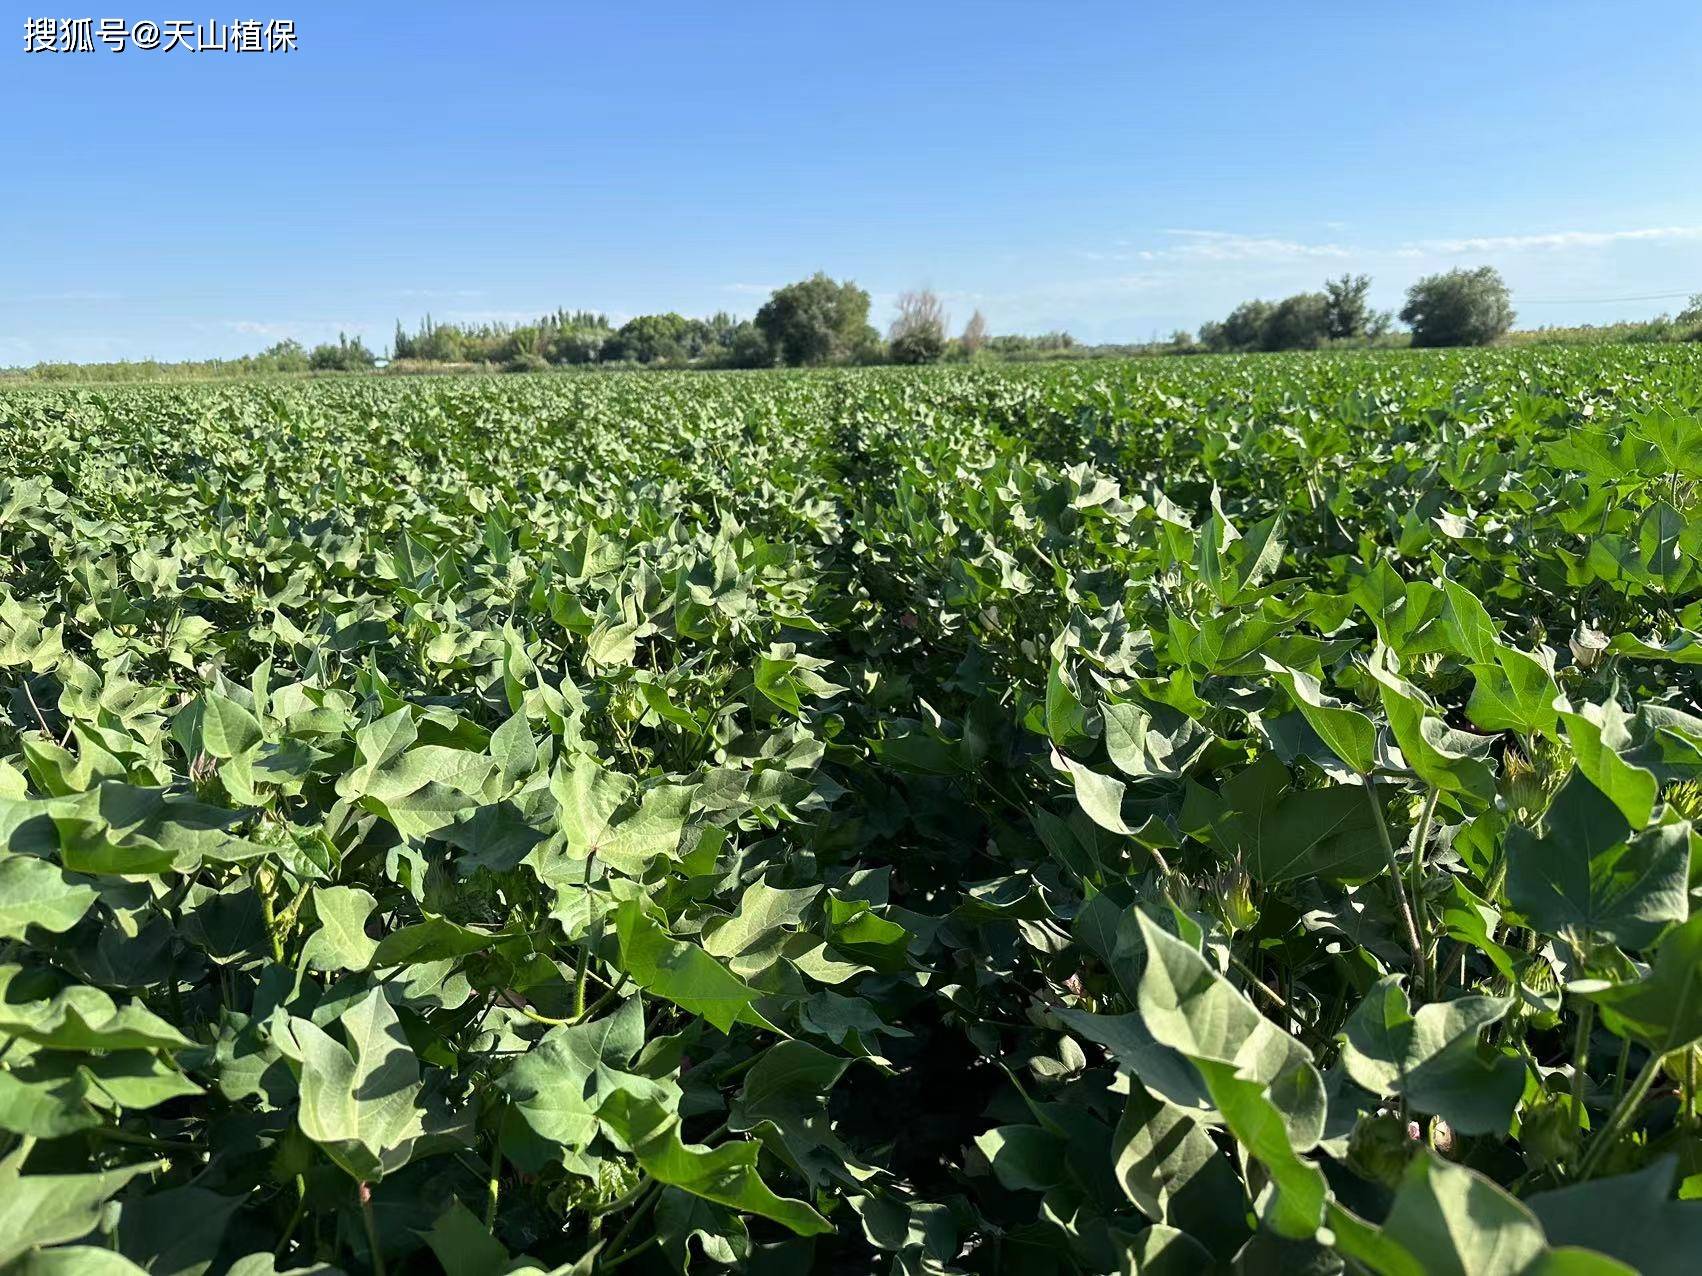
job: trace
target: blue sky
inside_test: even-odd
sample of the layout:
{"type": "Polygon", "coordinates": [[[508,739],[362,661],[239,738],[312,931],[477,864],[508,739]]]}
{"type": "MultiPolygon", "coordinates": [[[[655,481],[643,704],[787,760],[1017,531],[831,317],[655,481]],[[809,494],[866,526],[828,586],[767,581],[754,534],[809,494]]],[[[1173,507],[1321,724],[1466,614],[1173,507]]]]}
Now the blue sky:
{"type": "Polygon", "coordinates": [[[24,18],[40,14],[166,20],[184,12],[129,4],[96,10],[22,0],[0,45],[0,110],[10,136],[0,187],[0,363],[241,354],[288,335],[313,343],[347,329],[382,345],[397,318],[520,319],[562,305],[612,313],[753,311],[772,287],[820,268],[868,287],[881,325],[900,289],[933,286],[959,322],[979,305],[996,332],[1065,328],[1091,340],[1138,340],[1218,316],[1244,297],[1284,295],[1346,270],[1372,273],[1377,304],[1394,307],[1413,277],[1454,265],[1496,264],[1511,282],[1522,324],[1604,321],[1680,307],[1656,295],[1702,291],[1702,148],[1696,140],[1695,90],[1702,67],[1702,6],[1694,1],[1170,4],[664,4],[272,2],[253,16],[292,18],[301,47],[291,55],[150,53],[24,54],[24,18]]]}

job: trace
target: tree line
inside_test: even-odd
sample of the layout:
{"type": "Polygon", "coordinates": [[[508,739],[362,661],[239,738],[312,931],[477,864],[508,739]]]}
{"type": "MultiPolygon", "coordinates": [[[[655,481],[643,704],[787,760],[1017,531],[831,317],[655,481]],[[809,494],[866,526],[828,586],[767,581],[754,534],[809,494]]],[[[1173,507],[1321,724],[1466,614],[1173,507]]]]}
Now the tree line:
{"type": "Polygon", "coordinates": [[[1301,293],[1273,302],[1258,299],[1241,303],[1222,320],[1202,324],[1196,340],[1183,333],[1172,339],[1172,345],[1212,352],[1280,351],[1318,349],[1331,342],[1376,344],[1391,335],[1396,318],[1411,328],[1410,345],[1424,347],[1487,345],[1509,332],[1515,317],[1507,285],[1496,270],[1487,266],[1471,269],[1458,269],[1421,278],[1410,287],[1400,313],[1373,310],[1369,304],[1370,276],[1347,274],[1327,281],[1321,291],[1301,293]]]}
{"type": "MultiPolygon", "coordinates": [[[[639,316],[619,324],[599,312],[562,310],[521,325],[440,323],[428,315],[411,333],[398,321],[388,355],[397,368],[474,365],[520,371],[566,366],[750,368],[834,364],[919,364],[987,358],[1012,361],[1318,349],[1330,345],[1484,346],[1507,336],[1515,317],[1506,283],[1493,268],[1482,267],[1435,274],[1413,283],[1399,312],[1378,311],[1369,306],[1370,277],[1350,274],[1326,281],[1322,289],[1281,299],[1245,301],[1220,320],[1146,344],[1084,345],[1062,330],[1037,335],[993,334],[977,309],[954,337],[943,301],[929,289],[903,293],[885,336],[869,323],[870,297],[865,289],[822,273],[775,290],[751,320],[721,312],[703,320],[672,313],[639,316]],[[1395,332],[1397,318],[1411,332],[1395,332]]],[[[24,373],[42,379],[156,379],[184,376],[360,371],[376,367],[381,359],[359,336],[340,336],[310,348],[291,338],[242,358],[167,365],[151,361],[106,365],[40,364],[24,373]]],[[[1678,315],[1640,322],[1514,334],[1513,340],[1573,343],[1702,340],[1702,293],[1678,315]]]]}
{"type": "MultiPolygon", "coordinates": [[[[1034,337],[990,336],[985,318],[977,309],[955,337],[948,332],[950,319],[939,297],[928,289],[902,294],[897,315],[884,337],[869,321],[870,294],[852,282],[835,280],[821,273],[775,290],[751,320],[722,312],[705,319],[670,313],[638,316],[618,325],[602,312],[560,310],[526,325],[441,323],[428,316],[411,333],[398,321],[388,354],[393,362],[428,364],[484,364],[519,371],[578,365],[696,366],[738,368],[894,363],[917,364],[972,357],[984,347],[1005,357],[1071,349],[1075,343],[1063,332],[1034,337]]],[[[343,336],[309,350],[293,340],[281,341],[255,358],[267,371],[354,371],[375,366],[380,357],[357,337],[343,336]]]]}
{"type": "MultiPolygon", "coordinates": [[[[869,322],[870,295],[855,284],[820,273],[776,290],[750,320],[722,312],[703,320],[671,313],[637,316],[617,326],[603,313],[561,310],[523,326],[439,324],[429,316],[411,333],[397,323],[390,354],[397,361],[430,364],[479,363],[520,371],[586,364],[749,368],[832,364],[920,364],[975,357],[980,351],[1008,359],[1075,351],[1077,343],[1064,332],[1037,337],[993,336],[978,309],[954,338],[942,299],[928,289],[901,294],[895,318],[883,337],[869,322]]],[[[1164,349],[1174,353],[1308,350],[1334,343],[1379,344],[1392,336],[1396,314],[1369,306],[1370,276],[1345,274],[1316,290],[1281,299],[1244,301],[1220,321],[1205,323],[1195,337],[1179,332],[1164,349]]],[[[1507,286],[1492,267],[1429,276],[1412,285],[1398,319],[1410,327],[1413,346],[1487,345],[1509,331],[1514,318],[1507,286]]],[[[355,338],[289,353],[313,369],[351,370],[372,365],[377,357],[355,338]]]]}

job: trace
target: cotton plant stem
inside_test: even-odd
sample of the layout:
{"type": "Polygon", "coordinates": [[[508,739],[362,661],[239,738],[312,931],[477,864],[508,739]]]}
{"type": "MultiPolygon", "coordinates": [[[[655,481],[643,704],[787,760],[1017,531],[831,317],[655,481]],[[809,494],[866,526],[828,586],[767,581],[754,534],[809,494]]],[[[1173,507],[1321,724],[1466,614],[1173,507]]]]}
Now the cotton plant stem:
{"type": "Polygon", "coordinates": [[[647,1216],[659,1197],[661,1184],[653,1180],[647,1187],[623,1226],[617,1232],[608,1244],[609,1251],[618,1251],[635,1226],[647,1216]]]}
{"type": "Polygon", "coordinates": [[[1260,992],[1275,1006],[1285,1011],[1289,1010],[1288,1002],[1265,982],[1240,958],[1231,953],[1230,958],[1231,964],[1260,992]]]}
{"type": "Polygon", "coordinates": [[[371,1202],[370,1186],[364,1182],[358,1185],[358,1194],[363,1222],[369,1246],[372,1268],[376,1276],[385,1276],[386,1271],[371,1202]]]}
{"type": "Polygon", "coordinates": [[[625,1251],[599,1264],[599,1271],[609,1271],[640,1255],[660,1243],[660,1236],[654,1234],[625,1251]]]}
{"type": "Polygon", "coordinates": [[[1583,1125],[1584,1095],[1589,1040],[1593,1024],[1594,1002],[1586,1000],[1580,1012],[1574,1046],[1573,1065],[1572,1109],[1574,1126],[1581,1130],[1583,1125]]]}
{"type": "Polygon", "coordinates": [[[1696,1060],[1696,1045],[1686,1047],[1685,1077],[1684,1124],[1688,1127],[1694,1127],[1696,1123],[1696,1083],[1697,1079],[1696,1060]]]}
{"type": "Polygon", "coordinates": [[[274,1259],[282,1257],[288,1248],[296,1230],[305,1214],[307,1199],[305,1180],[303,1175],[296,1175],[294,1181],[297,1192],[296,1204],[280,1239],[274,1249],[273,1253],[274,1259]]]}
{"type": "Polygon", "coordinates": [[[1415,932],[1426,956],[1426,998],[1433,1001],[1437,995],[1435,966],[1429,962],[1429,923],[1423,886],[1423,873],[1426,848],[1440,792],[1439,788],[1431,787],[1428,792],[1411,843],[1412,854],[1409,891],[1415,911],[1415,932]]]}
{"type": "Polygon", "coordinates": [[[492,1134],[492,1147],[488,1165],[487,1178],[487,1191],[485,1217],[485,1227],[487,1231],[494,1231],[500,1195],[500,1173],[502,1162],[501,1114],[499,1110],[492,1134]]]}
{"type": "Polygon", "coordinates": [[[1375,827],[1390,870],[1393,888],[1406,933],[1408,945],[1413,955],[1415,982],[1428,990],[1429,982],[1425,952],[1417,928],[1398,861],[1376,791],[1374,781],[1368,773],[1360,776],[1374,817],[1375,827]]]}
{"type": "Polygon", "coordinates": [[[1629,1091],[1615,1108],[1608,1121],[1592,1143],[1577,1175],[1580,1181],[1590,1178],[1632,1114],[1648,1092],[1659,1069],[1661,1055],[1653,1052],[1629,1091]]]}

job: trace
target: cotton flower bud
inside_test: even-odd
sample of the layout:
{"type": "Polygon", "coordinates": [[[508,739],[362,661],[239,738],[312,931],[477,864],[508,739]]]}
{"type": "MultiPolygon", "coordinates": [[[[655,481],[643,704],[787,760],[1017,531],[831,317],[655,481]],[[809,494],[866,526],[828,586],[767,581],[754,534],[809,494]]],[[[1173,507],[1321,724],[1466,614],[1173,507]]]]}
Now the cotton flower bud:
{"type": "Polygon", "coordinates": [[[1570,648],[1574,659],[1580,668],[1587,671],[1595,668],[1604,657],[1608,643],[1608,638],[1604,633],[1584,623],[1579,626],[1570,640],[1570,648]]]}
{"type": "Polygon", "coordinates": [[[1248,930],[1256,924],[1260,915],[1252,900],[1252,882],[1250,876],[1239,867],[1231,867],[1219,872],[1213,884],[1213,894],[1216,910],[1231,934],[1248,930]]]}

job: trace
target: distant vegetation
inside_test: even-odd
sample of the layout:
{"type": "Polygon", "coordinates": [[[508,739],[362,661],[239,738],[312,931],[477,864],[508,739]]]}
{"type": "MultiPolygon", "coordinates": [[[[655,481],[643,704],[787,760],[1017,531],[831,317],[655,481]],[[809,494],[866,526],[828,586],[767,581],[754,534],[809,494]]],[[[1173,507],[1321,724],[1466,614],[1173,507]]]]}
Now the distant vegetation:
{"type": "Polygon", "coordinates": [[[1345,274],[1312,292],[1243,302],[1222,319],[1151,342],[1084,344],[1067,332],[994,334],[977,308],[955,336],[942,299],[927,288],[903,293],[885,337],[869,322],[870,294],[856,284],[820,273],[776,290],[751,319],[723,312],[699,319],[672,312],[637,316],[618,324],[603,312],[561,309],[525,324],[439,322],[428,314],[411,332],[398,320],[385,361],[356,334],[308,348],[294,339],[281,340],[259,354],[230,359],[164,363],[151,360],[98,364],[45,363],[0,373],[42,381],[118,382],[368,371],[383,365],[391,372],[500,371],[522,372],[577,368],[754,368],[793,366],[1016,362],[1417,346],[1642,343],[1702,340],[1702,293],[1692,297],[1682,312],[1644,321],[1512,331],[1515,314],[1506,284],[1491,266],[1432,275],[1413,283],[1398,314],[1369,306],[1370,276],[1345,274]]]}

